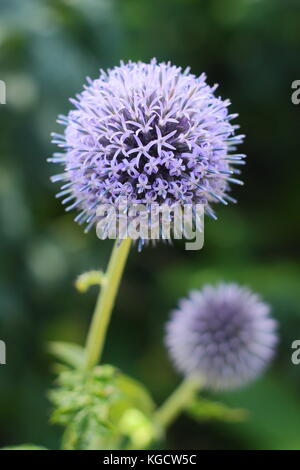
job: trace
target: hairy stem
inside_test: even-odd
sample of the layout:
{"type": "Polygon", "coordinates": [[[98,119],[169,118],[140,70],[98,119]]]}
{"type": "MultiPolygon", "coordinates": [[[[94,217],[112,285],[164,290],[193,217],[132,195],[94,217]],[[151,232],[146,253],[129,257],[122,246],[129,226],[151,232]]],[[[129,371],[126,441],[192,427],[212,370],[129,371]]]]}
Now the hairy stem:
{"type": "Polygon", "coordinates": [[[131,243],[131,240],[128,238],[121,241],[116,240],[112,253],[103,284],[98,297],[91,323],[87,338],[86,347],[85,367],[88,369],[93,368],[98,362],[100,360],[104,345],[106,333],[114,304],[117,292],[128,255],[131,243]]]}

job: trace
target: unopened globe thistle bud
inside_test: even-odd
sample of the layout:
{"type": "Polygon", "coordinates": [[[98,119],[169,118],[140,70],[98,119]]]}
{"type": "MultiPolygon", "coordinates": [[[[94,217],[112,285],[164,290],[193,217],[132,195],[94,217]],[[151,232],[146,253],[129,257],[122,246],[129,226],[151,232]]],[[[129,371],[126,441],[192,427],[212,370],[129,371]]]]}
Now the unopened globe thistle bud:
{"type": "Polygon", "coordinates": [[[200,378],[208,388],[230,388],[245,384],[258,376],[269,362],[272,357],[277,340],[276,329],[276,322],[269,316],[270,310],[269,305],[263,302],[259,296],[251,292],[248,288],[232,283],[221,283],[215,287],[207,285],[200,291],[192,291],[188,297],[180,300],[178,309],[173,312],[166,329],[166,344],[170,355],[177,369],[186,376],[192,375],[200,378]]]}
{"type": "Polygon", "coordinates": [[[88,79],[83,91],[70,101],[75,107],[65,116],[59,116],[58,122],[66,127],[63,134],[53,134],[53,142],[62,149],[48,160],[62,165],[63,172],[53,177],[52,181],[62,182],[61,190],[57,196],[62,197],[67,211],[77,208],[79,212],[75,219],[80,223],[87,223],[87,231],[100,220],[96,210],[100,204],[118,205],[120,200],[126,198],[129,204],[144,204],[148,207],[152,203],[169,206],[189,204],[203,204],[206,214],[216,218],[210,204],[217,202],[225,203],[235,200],[228,195],[230,183],[242,184],[234,175],[240,172],[232,166],[242,164],[245,155],[236,153],[236,145],[243,141],[243,135],[235,135],[235,131],[239,126],[230,123],[237,115],[228,113],[229,100],[223,100],[215,95],[216,85],[211,87],[206,82],[205,73],[198,77],[169,63],[159,63],[154,59],[149,63],[135,62],[124,63],[106,72],[101,70],[99,78],[94,80],[88,79]]]}

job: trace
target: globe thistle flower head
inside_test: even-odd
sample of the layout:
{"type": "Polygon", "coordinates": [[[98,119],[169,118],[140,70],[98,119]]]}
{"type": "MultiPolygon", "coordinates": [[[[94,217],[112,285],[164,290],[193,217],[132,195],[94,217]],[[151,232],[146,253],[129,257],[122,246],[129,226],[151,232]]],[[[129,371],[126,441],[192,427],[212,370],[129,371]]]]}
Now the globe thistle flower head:
{"type": "Polygon", "coordinates": [[[237,115],[228,113],[229,101],[215,96],[216,86],[207,85],[205,73],[198,77],[169,63],[159,63],[154,59],[150,63],[134,62],[124,63],[106,72],[101,70],[99,78],[92,80],[88,78],[83,91],[70,101],[74,107],[66,116],[59,116],[58,122],[66,127],[63,134],[53,133],[53,142],[61,148],[49,161],[62,164],[63,172],[53,177],[52,181],[62,182],[62,187],[57,196],[62,198],[68,212],[76,208],[80,211],[75,220],[81,223],[87,223],[87,231],[98,221],[97,208],[101,203],[117,205],[121,198],[126,198],[129,204],[165,204],[169,206],[180,204],[203,204],[208,215],[215,217],[211,204],[217,202],[235,201],[228,195],[230,183],[242,184],[233,174],[240,172],[232,166],[243,164],[244,155],[235,153],[237,144],[241,143],[244,135],[234,135],[238,126],[230,124],[237,115]]]}
{"type": "Polygon", "coordinates": [[[276,322],[269,316],[270,310],[269,305],[263,302],[259,296],[251,292],[248,288],[232,283],[221,283],[215,287],[207,285],[200,291],[192,291],[188,298],[181,299],[178,309],[174,311],[166,328],[166,344],[170,355],[177,369],[185,375],[191,375],[198,376],[208,388],[231,388],[245,384],[255,378],[261,373],[272,357],[277,340],[276,329],[276,322]]]}

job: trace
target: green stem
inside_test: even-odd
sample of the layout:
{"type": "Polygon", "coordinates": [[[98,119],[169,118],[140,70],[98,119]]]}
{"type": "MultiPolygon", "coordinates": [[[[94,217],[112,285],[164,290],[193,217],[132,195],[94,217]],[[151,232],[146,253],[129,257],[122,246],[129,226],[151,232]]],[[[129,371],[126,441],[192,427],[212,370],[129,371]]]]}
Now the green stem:
{"type": "Polygon", "coordinates": [[[85,365],[86,369],[93,368],[98,362],[100,360],[104,345],[105,338],[115,299],[130,248],[131,240],[128,238],[121,241],[116,240],[112,253],[107,270],[103,284],[98,297],[87,338],[86,347],[86,352],[85,365]]]}
{"type": "Polygon", "coordinates": [[[199,391],[201,384],[199,380],[192,377],[188,377],[179,386],[170,396],[160,408],[156,411],[155,420],[159,427],[164,429],[174,421],[180,413],[195,396],[198,391],[199,391]]]}

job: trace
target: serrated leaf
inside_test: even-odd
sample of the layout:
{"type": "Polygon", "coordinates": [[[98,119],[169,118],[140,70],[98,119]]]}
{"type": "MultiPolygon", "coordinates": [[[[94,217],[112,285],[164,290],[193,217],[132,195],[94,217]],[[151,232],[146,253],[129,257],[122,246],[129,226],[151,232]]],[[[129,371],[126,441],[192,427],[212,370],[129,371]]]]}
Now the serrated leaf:
{"type": "Polygon", "coordinates": [[[115,367],[108,365],[101,365],[88,372],[83,369],[69,369],[62,372],[57,378],[56,387],[49,393],[49,397],[54,406],[51,421],[66,427],[64,438],[64,449],[89,449],[110,448],[109,446],[116,448],[121,445],[121,441],[129,441],[134,445],[141,446],[144,442],[149,443],[154,435],[152,427],[152,415],[154,408],[154,403],[145,388],[137,381],[121,373],[115,367]]]}

